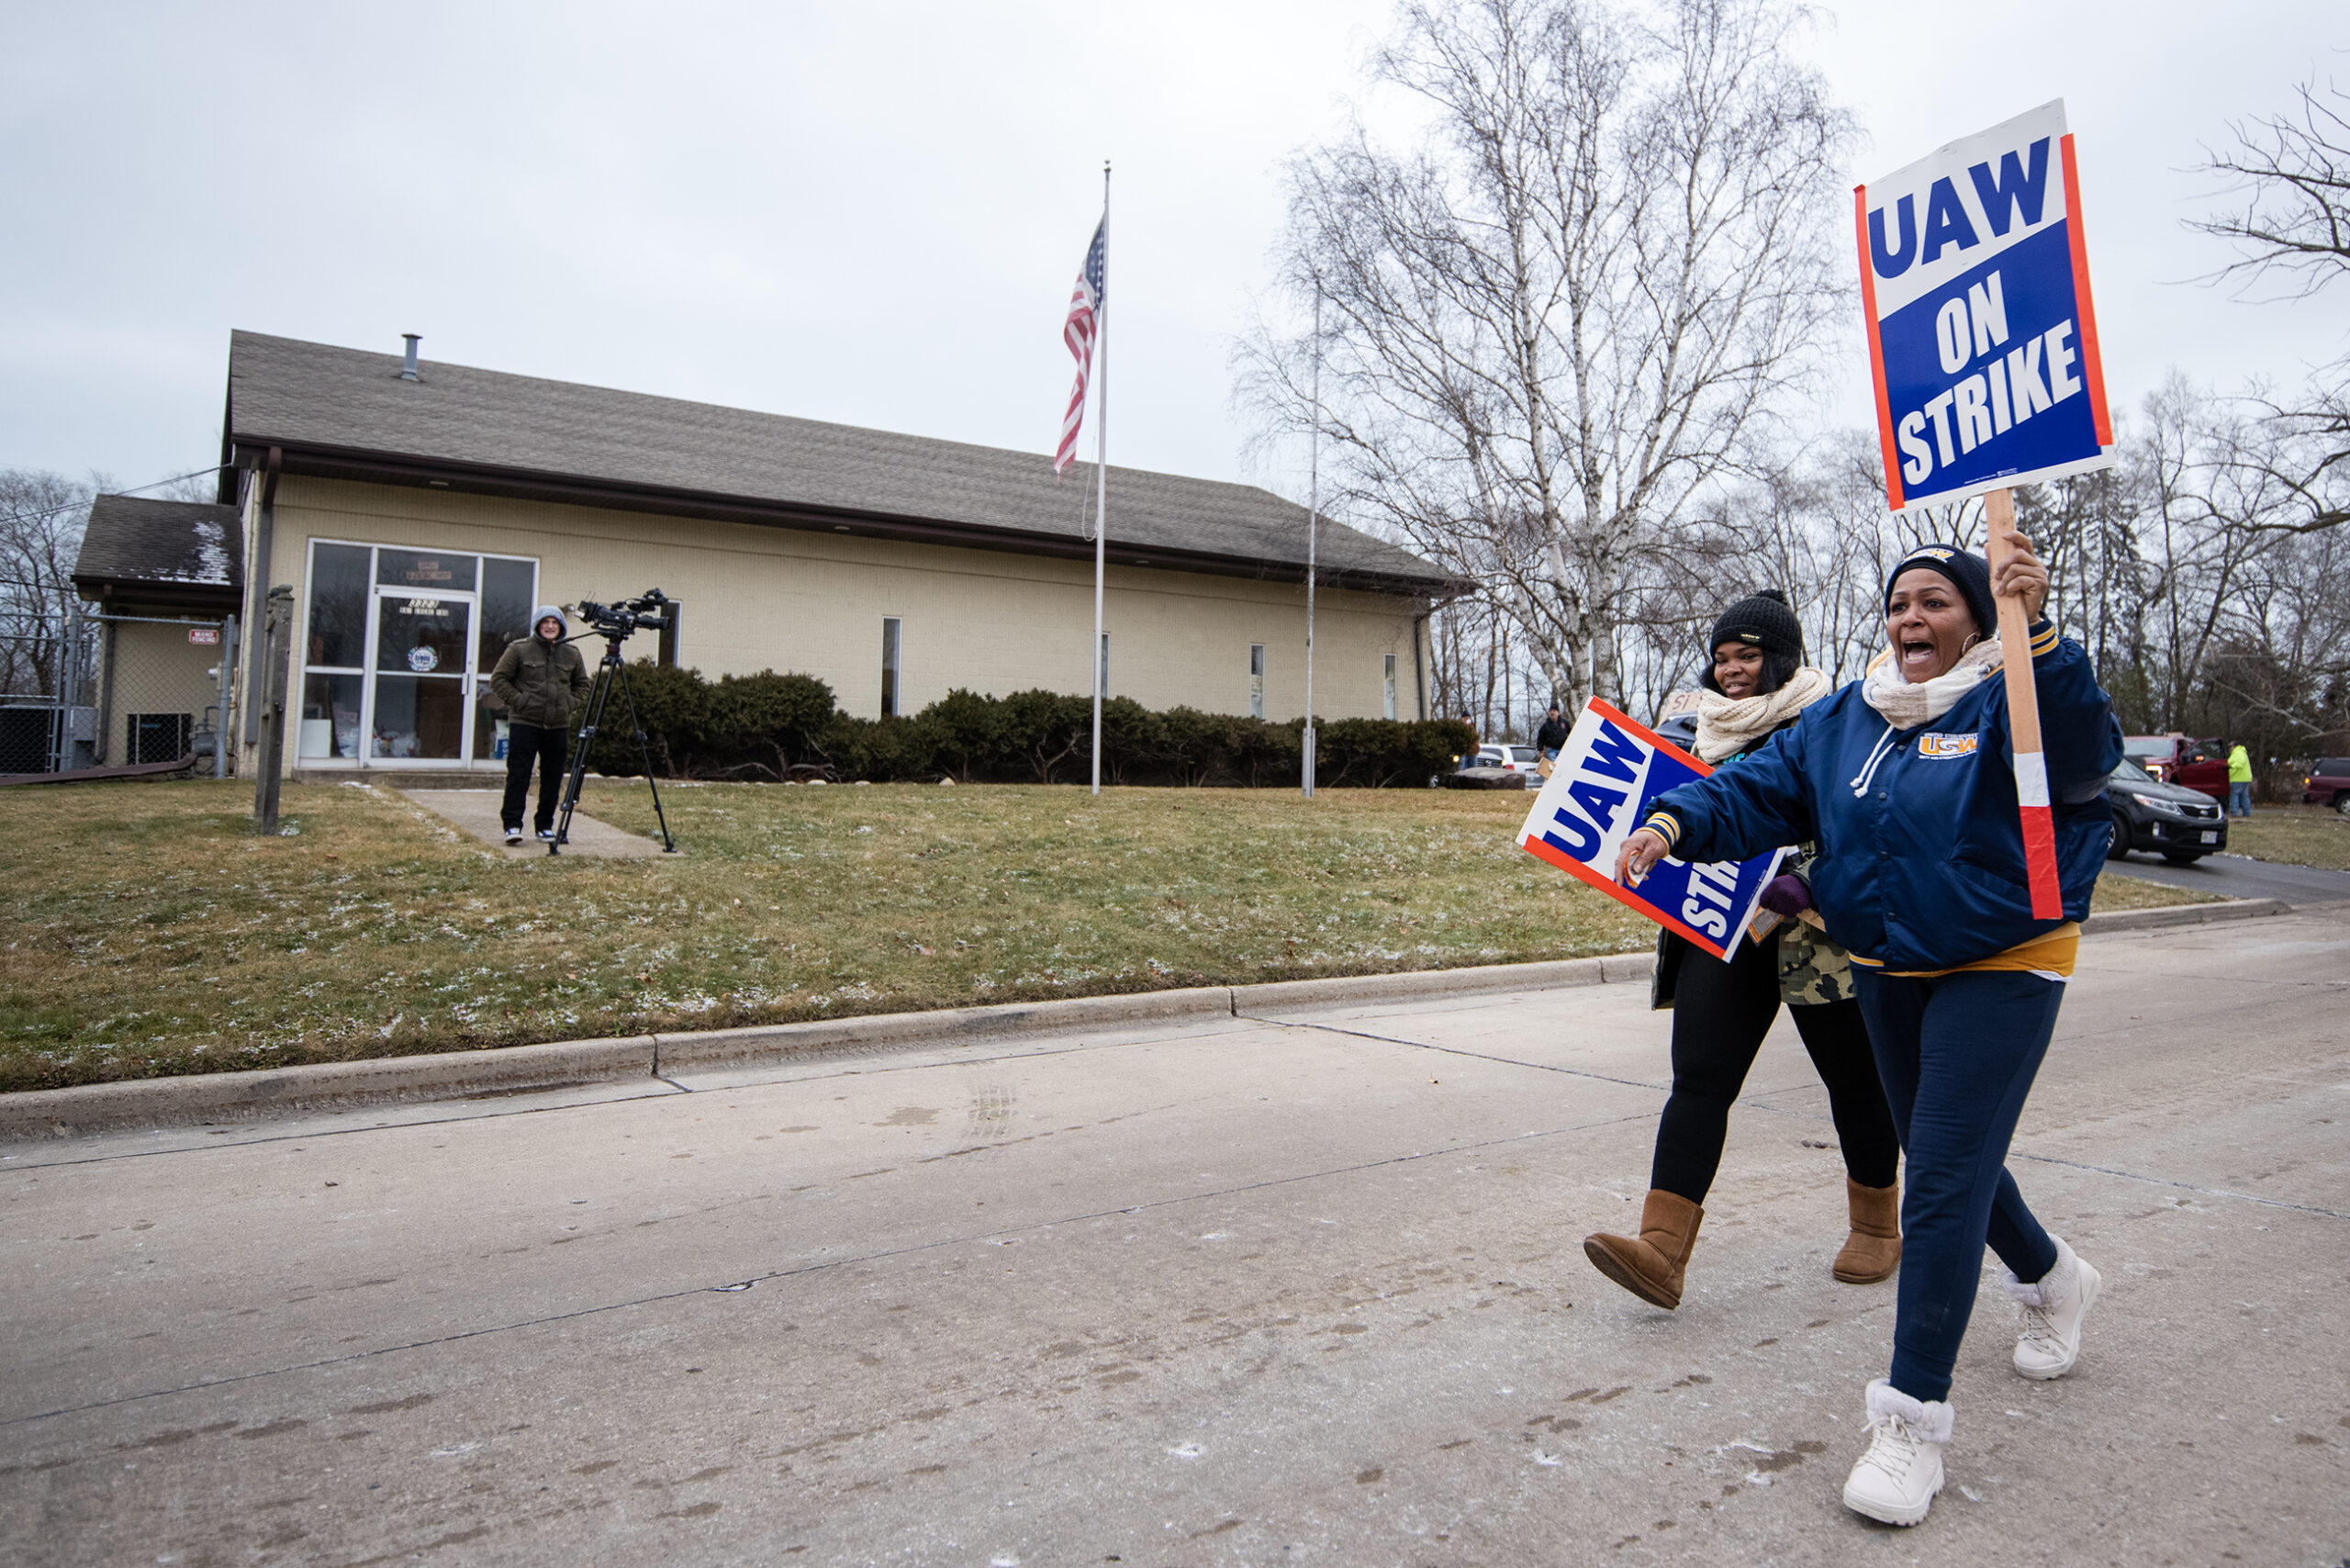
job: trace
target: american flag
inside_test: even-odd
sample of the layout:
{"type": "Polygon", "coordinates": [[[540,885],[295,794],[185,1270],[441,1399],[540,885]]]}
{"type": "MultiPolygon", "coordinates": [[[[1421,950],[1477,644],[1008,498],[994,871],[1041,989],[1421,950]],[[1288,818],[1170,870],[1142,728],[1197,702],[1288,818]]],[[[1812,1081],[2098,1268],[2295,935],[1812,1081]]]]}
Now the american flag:
{"type": "Polygon", "coordinates": [[[1106,215],[1095,232],[1074,288],[1064,330],[1064,340],[1077,363],[1077,374],[1053,465],[1058,477],[1071,465],[1082,421],[1093,350],[1105,297],[1106,255],[1106,215]]]}

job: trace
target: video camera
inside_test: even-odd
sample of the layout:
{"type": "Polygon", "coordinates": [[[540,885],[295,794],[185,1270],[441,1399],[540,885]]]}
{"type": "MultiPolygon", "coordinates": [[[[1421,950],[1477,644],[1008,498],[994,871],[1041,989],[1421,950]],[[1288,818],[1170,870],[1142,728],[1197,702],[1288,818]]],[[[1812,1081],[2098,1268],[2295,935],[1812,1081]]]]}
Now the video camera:
{"type": "Polygon", "coordinates": [[[608,605],[582,599],[576,606],[578,614],[594,633],[614,641],[623,639],[639,630],[666,631],[674,623],[666,610],[673,603],[657,587],[634,599],[617,601],[608,605]]]}

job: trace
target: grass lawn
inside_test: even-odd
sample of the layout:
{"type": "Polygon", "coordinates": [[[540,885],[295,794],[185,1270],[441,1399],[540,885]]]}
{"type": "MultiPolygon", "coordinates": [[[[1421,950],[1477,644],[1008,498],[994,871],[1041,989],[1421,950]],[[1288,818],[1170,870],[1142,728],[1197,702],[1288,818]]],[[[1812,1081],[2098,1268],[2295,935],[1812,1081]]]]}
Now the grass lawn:
{"type": "Polygon", "coordinates": [[[2228,848],[2232,853],[2270,862],[2302,865],[2335,870],[2350,870],[2350,818],[2325,807],[2296,804],[2279,807],[2259,806],[2252,818],[2230,822],[2228,848]]]}
{"type": "MultiPolygon", "coordinates": [[[[12,895],[0,920],[0,1089],[996,1002],[1575,957],[1647,947],[1652,926],[1513,846],[1528,800],[1518,793],[1333,790],[1308,803],[1288,791],[1038,788],[685,786],[664,791],[685,856],[656,860],[506,859],[391,792],[354,784],[286,787],[282,812],[292,834],[264,841],[250,830],[250,785],[178,782],[9,790],[0,866],[12,895]]],[[[655,824],[643,784],[591,782],[582,809],[648,834],[655,824]]],[[[2127,879],[2103,880],[2099,908],[2188,902],[2196,896],[2127,879]]]]}

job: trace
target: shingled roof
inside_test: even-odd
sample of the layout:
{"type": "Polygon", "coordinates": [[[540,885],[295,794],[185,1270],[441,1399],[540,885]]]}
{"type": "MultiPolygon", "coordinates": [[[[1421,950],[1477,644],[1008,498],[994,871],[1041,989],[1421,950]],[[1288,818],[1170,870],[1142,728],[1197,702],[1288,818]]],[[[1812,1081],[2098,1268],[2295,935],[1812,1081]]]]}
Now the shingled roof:
{"type": "MultiPolygon", "coordinates": [[[[1091,557],[1079,502],[1092,487],[1091,465],[1058,482],[1046,456],[430,362],[415,382],[400,378],[401,358],[237,330],[232,336],[226,430],[229,461],[257,465],[275,447],[284,472],[462,489],[800,528],[834,530],[1047,554],[1091,557]]],[[[1285,579],[1302,578],[1306,556],[1306,510],[1261,488],[1112,466],[1109,476],[1112,561],[1285,579]]],[[[1324,518],[1317,554],[1324,581],[1418,595],[1447,593],[1454,585],[1440,569],[1402,549],[1324,518]]]]}
{"type": "Polygon", "coordinates": [[[73,573],[75,586],[86,598],[201,609],[234,610],[241,585],[238,510],[232,506],[157,499],[109,494],[95,497],[73,573]]]}

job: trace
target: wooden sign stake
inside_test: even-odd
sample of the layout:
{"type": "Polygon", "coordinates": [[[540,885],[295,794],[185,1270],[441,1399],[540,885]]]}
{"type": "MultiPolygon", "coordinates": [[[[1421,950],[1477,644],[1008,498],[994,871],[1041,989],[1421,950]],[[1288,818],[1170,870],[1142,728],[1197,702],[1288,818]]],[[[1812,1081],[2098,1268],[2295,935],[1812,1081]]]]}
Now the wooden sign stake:
{"type": "MultiPolygon", "coordinates": [[[[2051,804],[2039,719],[2029,628],[2020,598],[1994,593],[2009,718],[2015,782],[2020,804],[2020,826],[2033,919],[2056,920],[2063,917],[2051,804]]],[[[2002,564],[2015,554],[2012,490],[2003,487],[1986,493],[1986,558],[1995,580],[2002,564]]]]}

